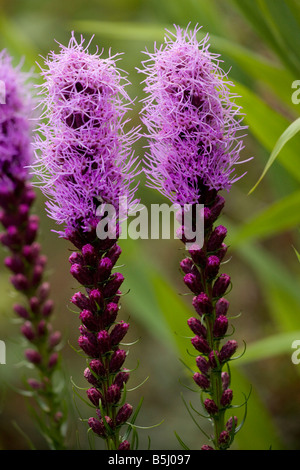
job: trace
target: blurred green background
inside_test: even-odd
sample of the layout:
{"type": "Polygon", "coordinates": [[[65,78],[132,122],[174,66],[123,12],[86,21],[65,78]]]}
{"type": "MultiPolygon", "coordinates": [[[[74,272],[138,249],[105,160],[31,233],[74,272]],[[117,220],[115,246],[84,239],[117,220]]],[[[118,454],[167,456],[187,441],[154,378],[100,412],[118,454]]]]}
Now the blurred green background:
{"type": "MultiPolygon", "coordinates": [[[[187,23],[203,25],[203,31],[210,33],[212,50],[222,55],[224,70],[229,70],[245,114],[245,121],[249,128],[242,157],[255,159],[239,168],[248,174],[226,194],[226,209],[220,221],[229,227],[230,262],[223,267],[233,280],[233,289],[229,296],[232,315],[242,314],[232,321],[236,329],[234,336],[242,346],[244,340],[247,345],[245,356],[232,364],[234,404],[242,404],[252,385],[246,422],[236,439],[233,449],[299,449],[300,427],[300,366],[292,363],[292,342],[300,338],[300,265],[294,249],[300,250],[299,228],[300,214],[300,163],[298,123],[280,139],[280,152],[262,181],[252,193],[247,195],[259,178],[280,136],[300,115],[300,105],[292,104],[292,83],[300,78],[300,2],[296,0],[125,0],[71,0],[1,0],[0,5],[0,48],[6,48],[16,63],[24,56],[24,70],[38,69],[35,63],[43,64],[43,59],[50,50],[59,50],[55,41],[67,44],[72,30],[88,39],[96,34],[89,51],[94,52],[96,44],[106,52],[125,52],[120,67],[128,71],[132,86],[127,89],[132,98],[137,97],[134,109],[130,114],[133,126],[139,124],[140,99],[144,98],[140,75],[135,70],[143,59],[142,49],[153,50],[153,41],[163,41],[164,29],[176,24],[186,28],[187,23]]],[[[186,293],[178,266],[183,255],[179,240],[123,240],[122,271],[126,279],[122,304],[121,318],[130,320],[131,326],[128,341],[140,340],[131,348],[126,367],[138,368],[132,373],[129,385],[133,388],[149,376],[143,386],[129,394],[129,401],[136,406],[143,395],[144,401],[137,422],[139,426],[152,426],[164,420],[159,427],[139,431],[140,449],[146,449],[150,437],[152,449],[180,449],[174,430],[191,449],[199,449],[206,441],[188,414],[181,397],[199,408],[199,396],[184,386],[193,387],[191,377],[182,364],[180,358],[193,367],[193,359],[187,352],[189,344],[186,320],[192,314],[191,297],[182,295],[186,293]]],[[[89,410],[73,392],[72,382],[81,387],[86,387],[82,374],[86,362],[70,346],[76,346],[79,322],[77,315],[70,311],[69,298],[78,287],[69,274],[68,253],[69,245],[50,230],[58,228],[45,214],[43,197],[39,192],[35,210],[41,218],[40,242],[49,259],[47,276],[52,285],[52,296],[56,302],[55,326],[63,331],[65,342],[63,353],[69,411],[68,448],[89,448],[85,423],[80,422],[80,416],[87,417],[89,410]]],[[[0,365],[1,400],[0,449],[28,449],[27,435],[37,448],[47,448],[35,425],[25,401],[14,388],[21,387],[22,376],[30,374],[22,363],[23,347],[11,308],[16,295],[10,288],[8,271],[1,267],[0,335],[7,348],[7,365],[0,365]]],[[[159,194],[146,188],[142,179],[138,194],[143,204],[166,202],[159,194]]],[[[142,160],[146,143],[142,138],[134,147],[142,160]]],[[[208,431],[210,425],[198,417],[198,421],[208,431]]],[[[102,442],[95,440],[95,448],[102,449],[102,442]]],[[[236,409],[236,414],[242,418],[244,409],[236,409]]]]}

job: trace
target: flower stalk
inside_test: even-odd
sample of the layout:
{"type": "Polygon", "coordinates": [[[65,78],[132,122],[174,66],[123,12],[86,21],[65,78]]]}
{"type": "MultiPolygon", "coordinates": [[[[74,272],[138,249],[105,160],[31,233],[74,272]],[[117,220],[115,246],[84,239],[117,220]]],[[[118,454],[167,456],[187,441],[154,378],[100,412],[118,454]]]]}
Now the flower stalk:
{"type": "MultiPolygon", "coordinates": [[[[227,251],[225,240],[227,231],[224,226],[215,224],[224,207],[225,200],[219,193],[223,190],[229,191],[232,184],[242,177],[235,175],[235,166],[240,163],[240,153],[243,148],[240,132],[245,127],[241,124],[240,109],[234,102],[231,91],[232,83],[227,80],[227,74],[221,69],[219,56],[209,51],[208,34],[199,42],[197,38],[198,26],[193,31],[175,26],[175,33],[167,31],[163,45],[155,48],[153,53],[146,51],[148,58],[143,62],[144,68],[140,71],[146,75],[144,89],[147,94],[141,114],[142,120],[148,131],[148,149],[145,166],[148,186],[157,190],[180,208],[176,218],[181,225],[178,231],[178,236],[189,250],[189,256],[182,260],[180,265],[184,275],[184,283],[193,294],[193,306],[197,315],[188,320],[188,324],[195,336],[190,340],[197,353],[196,364],[199,370],[193,376],[195,383],[200,387],[202,404],[214,425],[213,445],[215,449],[228,449],[236,432],[235,419],[226,422],[226,410],[230,408],[233,397],[230,380],[228,363],[237,348],[235,340],[227,340],[228,321],[227,312],[229,304],[225,297],[231,282],[229,275],[220,272],[221,263],[227,251]],[[199,219],[203,221],[203,246],[199,245],[200,236],[199,219]],[[202,400],[204,393],[208,398],[202,400]]],[[[212,450],[213,446],[205,445],[202,450],[212,450]]]]}
{"type": "Polygon", "coordinates": [[[135,189],[131,185],[136,174],[134,166],[136,160],[130,146],[138,137],[138,129],[125,132],[124,127],[127,122],[124,118],[131,101],[124,88],[129,83],[116,67],[117,55],[104,59],[98,53],[90,54],[83,38],[78,43],[73,34],[67,47],[61,45],[59,54],[52,52],[45,61],[47,68],[41,71],[45,81],[40,92],[47,122],[41,125],[36,136],[36,160],[34,171],[41,182],[41,189],[47,197],[47,209],[49,216],[59,224],[64,224],[64,230],[58,233],[72,244],[73,252],[70,257],[70,273],[84,289],[72,296],[71,302],[79,308],[80,332],[78,343],[87,360],[84,376],[88,383],[87,398],[95,409],[95,414],[86,420],[91,431],[104,440],[107,449],[130,449],[130,443],[121,433],[121,427],[130,421],[132,406],[126,402],[126,384],[129,378],[129,372],[124,366],[127,353],[121,346],[130,324],[118,319],[121,286],[124,280],[123,275],[116,271],[115,265],[121,253],[118,241],[121,220],[120,201],[126,199],[129,211],[136,202],[134,198],[135,189]],[[105,221],[109,226],[102,232],[99,227],[105,221]]]}
{"type": "Polygon", "coordinates": [[[56,392],[53,377],[60,367],[60,357],[61,333],[52,326],[53,301],[49,298],[50,284],[44,280],[44,276],[47,259],[41,251],[41,247],[37,240],[39,229],[39,219],[33,212],[32,207],[36,196],[30,181],[27,167],[31,161],[30,136],[31,98],[26,94],[25,77],[19,70],[12,67],[11,58],[3,51],[0,55],[0,76],[5,84],[5,103],[0,105],[0,208],[0,222],[3,228],[0,238],[1,243],[8,253],[4,261],[5,266],[12,272],[10,281],[22,300],[13,307],[16,314],[21,322],[21,333],[27,344],[24,354],[27,362],[35,369],[37,376],[26,380],[28,390],[35,399],[40,415],[37,419],[52,450],[64,448],[66,417],[61,398],[56,392]]]}

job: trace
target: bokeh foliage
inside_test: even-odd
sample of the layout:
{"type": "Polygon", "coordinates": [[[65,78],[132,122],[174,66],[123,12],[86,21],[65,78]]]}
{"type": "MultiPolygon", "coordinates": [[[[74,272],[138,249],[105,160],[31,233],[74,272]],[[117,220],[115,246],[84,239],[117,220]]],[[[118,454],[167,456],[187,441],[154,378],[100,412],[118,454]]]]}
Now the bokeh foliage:
{"type": "MultiPolygon", "coordinates": [[[[233,321],[242,350],[243,339],[248,345],[244,356],[232,364],[234,403],[242,402],[252,386],[246,424],[237,436],[235,449],[297,449],[300,433],[299,366],[292,364],[292,341],[300,338],[300,266],[293,247],[299,250],[300,194],[299,136],[297,130],[300,107],[292,102],[292,83],[300,77],[300,2],[296,0],[184,0],[91,0],[87,3],[80,0],[29,0],[13,2],[2,0],[0,18],[0,47],[5,48],[14,56],[16,64],[24,56],[24,68],[28,70],[38,62],[51,50],[58,47],[54,40],[67,44],[72,30],[89,38],[94,34],[93,46],[125,54],[120,67],[129,72],[132,84],[130,95],[137,98],[135,109],[131,112],[132,124],[139,124],[138,114],[143,93],[140,77],[135,69],[143,58],[140,51],[153,48],[153,41],[162,42],[165,28],[171,28],[174,23],[184,27],[189,23],[203,25],[203,33],[210,33],[212,50],[221,54],[224,69],[229,70],[249,127],[243,155],[254,159],[240,167],[248,172],[226,195],[227,206],[222,219],[229,229],[231,261],[223,267],[232,276],[233,289],[229,297],[232,315],[243,314],[233,321]],[[249,194],[261,175],[272,153],[272,163],[259,185],[249,194]],[[284,131],[295,121],[293,134],[284,131]]],[[[186,319],[192,315],[190,296],[180,295],[185,293],[178,265],[183,254],[177,240],[123,240],[122,266],[129,292],[122,300],[124,318],[130,317],[132,324],[132,338],[140,337],[139,343],[133,347],[129,357],[135,367],[138,356],[140,365],[136,372],[136,382],[150,375],[149,379],[140,390],[132,392],[137,404],[141,393],[146,395],[138,424],[147,426],[165,419],[162,425],[146,432],[140,445],[146,445],[148,433],[154,449],[180,448],[174,430],[190,448],[200,448],[202,437],[186,412],[180,393],[197,405],[197,395],[185,389],[182,383],[192,386],[190,376],[179,359],[194,367],[190,354],[186,319]]],[[[68,246],[53,233],[54,225],[45,215],[43,199],[40,194],[36,209],[42,220],[41,241],[49,257],[49,275],[57,305],[56,321],[66,336],[65,356],[67,371],[83,387],[82,372],[84,365],[67,343],[76,344],[79,322],[68,306],[68,300],[76,286],[68,276],[68,246]]],[[[1,272],[1,294],[0,321],[3,340],[8,344],[8,364],[1,367],[1,382],[16,382],[22,369],[15,367],[22,355],[17,326],[11,323],[10,309],[12,302],[7,273],[3,268],[1,272]]],[[[18,396],[4,391],[0,443],[2,448],[27,447],[24,439],[10,423],[14,420],[18,422],[23,409],[18,396]]],[[[82,448],[86,447],[84,425],[78,421],[78,411],[84,414],[78,402],[75,408],[70,400],[71,429],[80,428],[70,436],[70,447],[76,446],[76,433],[80,435],[82,448]]],[[[138,192],[144,204],[165,202],[159,195],[145,187],[143,178],[138,192]]],[[[29,417],[23,415],[20,424],[38,440],[29,417]]],[[[135,147],[142,161],[146,140],[141,140],[135,147]]]]}

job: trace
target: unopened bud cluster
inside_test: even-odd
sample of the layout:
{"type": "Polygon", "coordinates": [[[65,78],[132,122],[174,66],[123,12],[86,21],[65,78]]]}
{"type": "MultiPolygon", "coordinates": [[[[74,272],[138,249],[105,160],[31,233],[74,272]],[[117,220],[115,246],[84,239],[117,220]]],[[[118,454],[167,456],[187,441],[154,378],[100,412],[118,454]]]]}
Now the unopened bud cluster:
{"type": "MultiPolygon", "coordinates": [[[[228,315],[229,303],[225,296],[231,284],[230,276],[220,272],[221,263],[227,251],[227,247],[224,241],[228,230],[222,225],[214,225],[224,206],[225,200],[214,190],[203,187],[201,201],[205,208],[204,243],[201,248],[194,244],[189,249],[189,256],[181,261],[180,265],[184,275],[184,283],[194,295],[192,303],[197,316],[188,319],[188,325],[194,335],[191,339],[191,343],[199,354],[196,358],[196,363],[198,370],[193,377],[194,381],[208,396],[203,403],[205,409],[210,417],[220,421],[220,416],[224,416],[226,410],[231,404],[233,397],[233,392],[230,387],[230,378],[227,371],[223,371],[223,367],[229,362],[239,346],[236,341],[228,338],[228,315]],[[214,388],[216,381],[216,376],[222,389],[218,403],[213,398],[216,394],[214,388]]],[[[225,449],[229,447],[232,441],[232,436],[228,430],[229,424],[227,423],[216,438],[215,448],[225,449]]],[[[206,448],[211,446],[203,446],[203,450],[211,450],[206,448]]]]}
{"type": "MultiPolygon", "coordinates": [[[[96,234],[94,230],[81,236],[79,231],[69,232],[69,239],[78,249],[72,253],[69,259],[71,265],[70,272],[77,281],[85,287],[86,293],[78,292],[72,296],[71,302],[80,309],[79,317],[81,321],[78,343],[80,347],[88,357],[88,364],[83,375],[90,385],[86,396],[95,407],[97,416],[88,419],[89,426],[96,434],[104,439],[108,439],[118,435],[120,427],[127,422],[133,411],[132,405],[126,403],[120,406],[123,389],[129,378],[129,372],[124,366],[127,353],[120,345],[128,330],[129,324],[123,321],[118,321],[119,301],[121,293],[120,288],[124,280],[123,274],[112,271],[121,253],[121,249],[115,240],[102,241],[96,238],[96,234]]],[[[118,449],[129,449],[130,445],[126,440],[118,444],[118,449]]]]}

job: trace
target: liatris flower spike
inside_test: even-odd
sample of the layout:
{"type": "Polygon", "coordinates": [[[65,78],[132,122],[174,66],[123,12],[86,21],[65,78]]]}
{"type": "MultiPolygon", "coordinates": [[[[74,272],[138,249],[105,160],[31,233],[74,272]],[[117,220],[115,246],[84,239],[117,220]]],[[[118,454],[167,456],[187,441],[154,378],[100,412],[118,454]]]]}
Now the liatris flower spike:
{"type": "Polygon", "coordinates": [[[15,312],[22,323],[21,332],[27,343],[25,358],[36,371],[38,376],[26,380],[29,391],[36,399],[39,411],[38,421],[42,426],[42,430],[52,448],[59,449],[64,448],[64,436],[63,432],[66,415],[62,407],[62,397],[55,392],[53,381],[53,373],[59,369],[59,350],[61,335],[59,331],[54,331],[51,322],[53,302],[49,297],[50,285],[43,280],[46,262],[46,258],[41,252],[41,247],[36,240],[39,228],[39,218],[32,213],[32,205],[35,199],[35,193],[30,182],[28,167],[32,159],[30,118],[32,118],[33,103],[27,82],[28,76],[20,71],[20,67],[13,68],[11,57],[3,50],[0,55],[0,78],[4,90],[3,102],[0,107],[0,220],[4,230],[0,239],[8,254],[4,261],[6,266],[12,273],[11,283],[26,301],[14,305],[15,312]]]}
{"type": "MultiPolygon", "coordinates": [[[[145,85],[146,97],[141,115],[144,123],[148,130],[149,151],[146,155],[146,171],[149,187],[156,188],[172,202],[179,205],[178,219],[183,224],[178,233],[184,243],[196,241],[185,236],[187,232],[183,222],[189,217],[195,230],[198,205],[204,222],[203,246],[188,244],[189,256],[181,262],[185,285],[194,293],[193,304],[196,315],[188,320],[188,324],[194,335],[191,342],[196,351],[196,363],[198,371],[194,373],[193,379],[200,389],[202,403],[209,417],[214,422],[214,433],[211,439],[215,449],[228,449],[239,427],[225,423],[225,413],[230,410],[233,394],[230,385],[230,376],[225,368],[229,370],[228,364],[237,349],[236,340],[228,339],[228,301],[224,298],[231,284],[230,276],[220,273],[221,262],[226,253],[227,247],[224,242],[227,232],[223,225],[214,226],[225,204],[225,199],[218,193],[222,190],[229,190],[232,184],[240,178],[234,174],[236,164],[240,163],[240,153],[243,147],[240,131],[244,129],[241,123],[240,110],[232,101],[231,84],[220,67],[218,56],[209,52],[208,35],[199,43],[197,37],[198,27],[191,31],[175,27],[176,32],[166,35],[164,44],[152,53],[146,52],[148,59],[143,62],[144,68],[140,72],[146,73],[145,85]]],[[[205,445],[203,449],[213,447],[205,445]]]]}
{"type": "Polygon", "coordinates": [[[116,66],[117,55],[104,59],[98,53],[90,54],[83,38],[78,43],[73,34],[67,47],[60,45],[60,53],[51,52],[45,63],[47,68],[41,72],[45,82],[40,93],[47,123],[40,126],[36,142],[37,159],[34,170],[41,182],[41,189],[48,198],[47,209],[50,217],[60,224],[64,224],[64,231],[58,233],[73,244],[74,250],[69,259],[71,265],[70,273],[84,287],[84,292],[76,292],[70,302],[80,309],[80,334],[78,342],[87,359],[87,367],[83,374],[88,383],[87,397],[95,408],[95,415],[88,419],[89,430],[104,439],[108,449],[129,449],[130,445],[126,438],[120,436],[120,429],[132,416],[132,406],[124,401],[129,372],[124,366],[127,353],[120,345],[129,327],[128,323],[117,320],[123,275],[113,270],[122,250],[117,243],[119,232],[119,223],[122,216],[119,208],[120,202],[126,200],[129,209],[135,204],[133,182],[136,172],[135,158],[130,146],[138,137],[138,128],[126,133],[124,116],[132,103],[125,90],[126,80],[116,66]],[[107,217],[111,229],[114,221],[116,225],[115,233],[107,238],[99,235],[99,225],[108,206],[115,209],[115,214],[107,217]]]}

